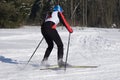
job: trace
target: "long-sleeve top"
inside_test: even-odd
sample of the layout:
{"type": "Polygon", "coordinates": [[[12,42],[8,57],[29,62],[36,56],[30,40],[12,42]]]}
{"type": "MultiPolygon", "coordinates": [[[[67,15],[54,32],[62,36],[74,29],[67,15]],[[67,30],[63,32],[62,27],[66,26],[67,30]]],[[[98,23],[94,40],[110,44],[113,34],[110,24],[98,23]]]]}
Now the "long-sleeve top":
{"type": "Polygon", "coordinates": [[[60,22],[65,26],[70,33],[74,32],[73,31],[72,29],[66,20],[62,12],[55,11],[51,13],[49,13],[46,17],[45,22],[46,22],[50,21],[54,23],[55,24],[51,27],[54,29],[56,29],[57,24],[60,22]]]}

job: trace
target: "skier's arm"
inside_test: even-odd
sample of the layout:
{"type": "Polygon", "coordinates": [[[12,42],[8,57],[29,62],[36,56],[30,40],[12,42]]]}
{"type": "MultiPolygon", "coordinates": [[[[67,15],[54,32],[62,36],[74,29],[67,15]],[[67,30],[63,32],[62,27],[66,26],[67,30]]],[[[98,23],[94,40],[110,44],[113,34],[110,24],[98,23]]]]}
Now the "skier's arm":
{"type": "Polygon", "coordinates": [[[74,31],[72,29],[66,20],[63,14],[61,13],[63,12],[58,12],[58,15],[62,24],[66,27],[69,32],[72,33],[74,31]]]}

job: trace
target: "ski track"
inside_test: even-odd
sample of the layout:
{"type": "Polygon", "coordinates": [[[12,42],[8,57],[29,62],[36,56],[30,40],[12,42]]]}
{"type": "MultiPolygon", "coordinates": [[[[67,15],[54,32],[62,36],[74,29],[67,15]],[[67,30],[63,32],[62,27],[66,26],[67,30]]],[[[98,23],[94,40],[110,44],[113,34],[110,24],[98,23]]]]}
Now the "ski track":
{"type": "MultiPolygon", "coordinates": [[[[47,46],[45,41],[43,39],[43,41],[40,46],[36,53],[33,57],[30,63],[25,67],[25,65],[35,49],[38,44],[39,41],[42,37],[40,27],[28,27],[24,27],[19,29],[0,29],[0,76],[0,80],[120,80],[120,75],[119,77],[120,71],[120,63],[119,65],[120,57],[120,35],[120,30],[118,29],[95,28],[80,28],[78,27],[74,28],[73,27],[74,31],[71,36],[71,40],[69,53],[68,62],[75,65],[87,66],[88,65],[98,65],[98,68],[87,68],[73,69],[67,68],[66,72],[63,70],[40,70],[40,61],[42,60],[45,50],[47,46]]],[[[69,35],[66,29],[60,27],[60,28],[57,29],[59,32],[64,44],[65,53],[66,55],[66,52],[68,36],[69,35]]],[[[57,64],[57,53],[57,49],[56,44],[48,62],[51,64],[57,64]]]]}

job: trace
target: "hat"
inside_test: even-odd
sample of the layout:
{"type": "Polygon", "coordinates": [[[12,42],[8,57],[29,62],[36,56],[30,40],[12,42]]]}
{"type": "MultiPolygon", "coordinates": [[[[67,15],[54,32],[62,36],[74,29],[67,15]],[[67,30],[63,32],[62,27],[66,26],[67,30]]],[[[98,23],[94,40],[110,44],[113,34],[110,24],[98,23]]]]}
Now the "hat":
{"type": "Polygon", "coordinates": [[[56,5],[53,9],[53,11],[56,11],[63,12],[63,10],[60,5],[56,5]]]}

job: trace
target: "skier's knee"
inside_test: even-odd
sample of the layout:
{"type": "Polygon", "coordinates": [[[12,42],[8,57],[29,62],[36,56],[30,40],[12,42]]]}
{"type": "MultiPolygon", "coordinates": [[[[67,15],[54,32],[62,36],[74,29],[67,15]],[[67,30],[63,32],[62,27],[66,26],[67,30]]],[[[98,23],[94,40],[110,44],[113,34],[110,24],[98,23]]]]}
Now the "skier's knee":
{"type": "Polygon", "coordinates": [[[52,44],[53,45],[49,45],[48,48],[50,50],[52,50],[54,45],[52,44]]]}
{"type": "Polygon", "coordinates": [[[57,46],[59,47],[57,48],[63,48],[63,44],[61,44],[57,46]]]}

